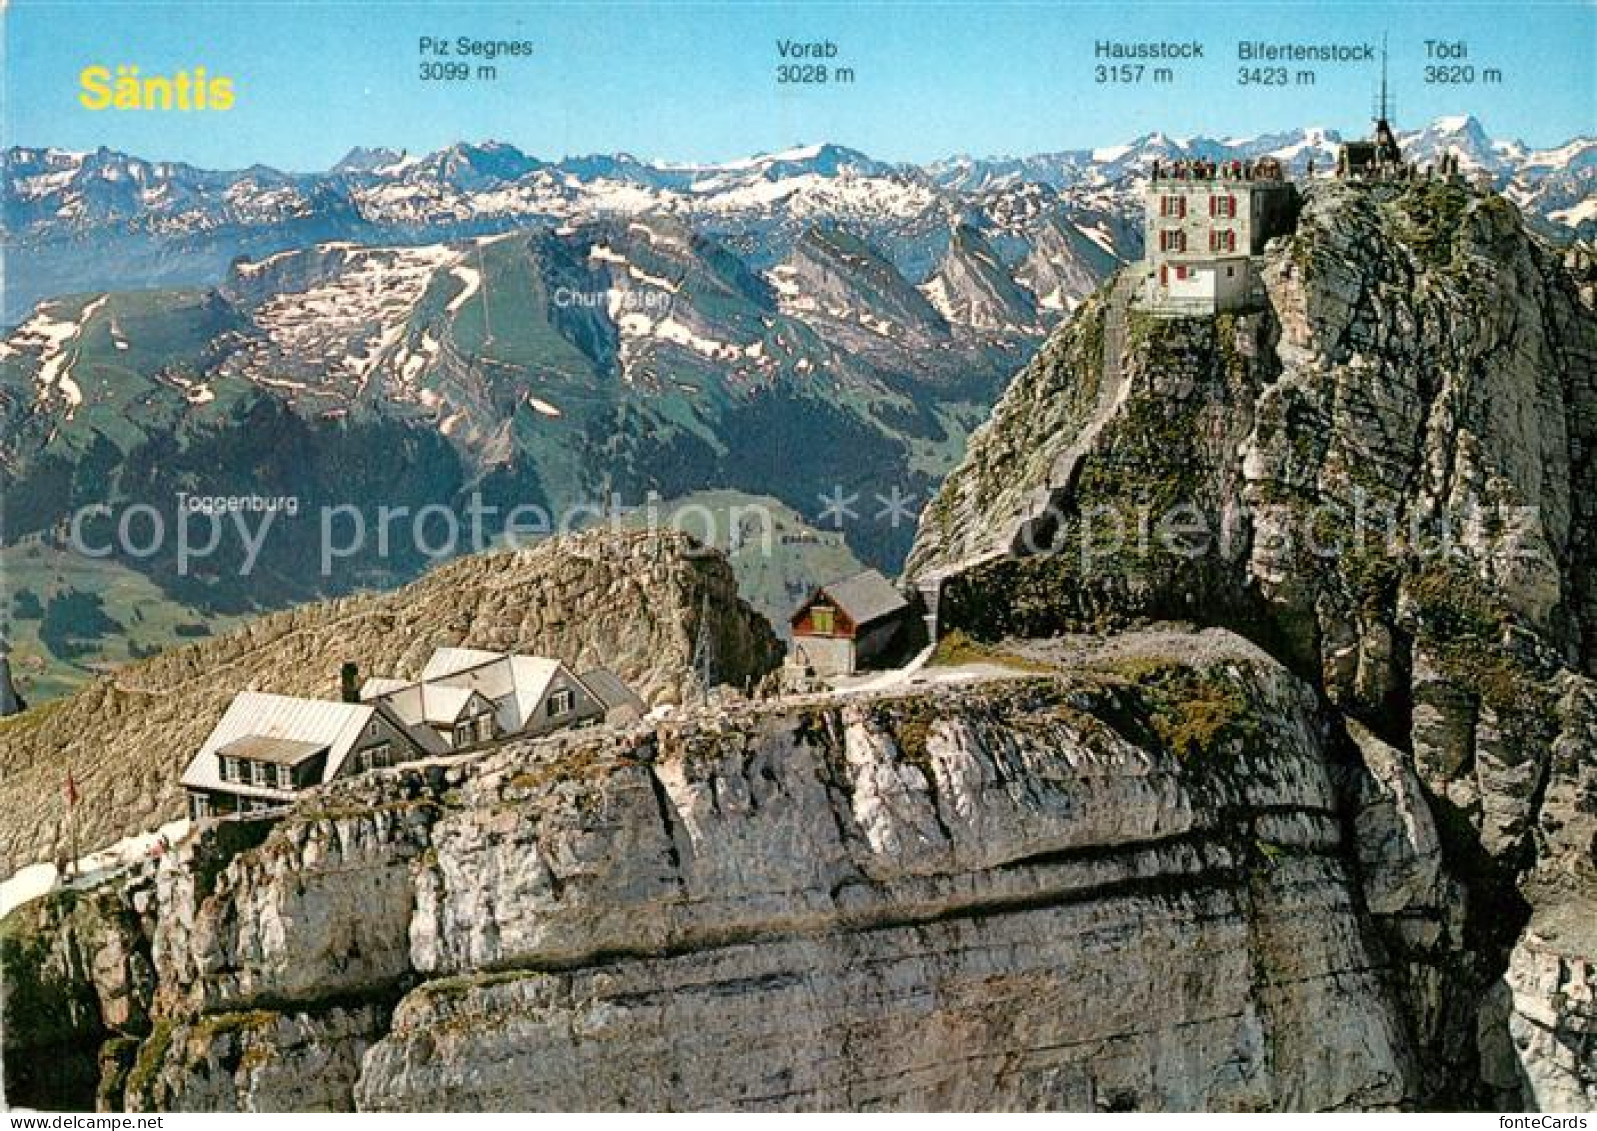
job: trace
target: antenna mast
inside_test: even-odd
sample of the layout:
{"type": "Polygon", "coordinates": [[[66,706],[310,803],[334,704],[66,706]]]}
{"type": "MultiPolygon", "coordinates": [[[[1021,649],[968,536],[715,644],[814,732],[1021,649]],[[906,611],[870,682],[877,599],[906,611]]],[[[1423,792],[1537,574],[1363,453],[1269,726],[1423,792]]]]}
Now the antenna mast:
{"type": "Polygon", "coordinates": [[[1381,56],[1381,75],[1379,92],[1374,115],[1375,121],[1379,124],[1384,124],[1390,122],[1392,115],[1392,110],[1389,93],[1388,78],[1388,57],[1387,34],[1383,32],[1381,56]]]}

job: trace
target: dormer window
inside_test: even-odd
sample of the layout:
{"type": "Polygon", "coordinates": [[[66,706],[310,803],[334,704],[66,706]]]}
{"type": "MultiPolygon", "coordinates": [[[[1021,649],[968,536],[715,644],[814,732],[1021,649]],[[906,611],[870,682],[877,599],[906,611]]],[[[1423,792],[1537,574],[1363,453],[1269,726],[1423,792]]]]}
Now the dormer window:
{"type": "Polygon", "coordinates": [[[552,718],[557,718],[571,713],[574,707],[574,697],[572,691],[568,688],[563,688],[553,692],[548,701],[548,715],[552,718]]]}

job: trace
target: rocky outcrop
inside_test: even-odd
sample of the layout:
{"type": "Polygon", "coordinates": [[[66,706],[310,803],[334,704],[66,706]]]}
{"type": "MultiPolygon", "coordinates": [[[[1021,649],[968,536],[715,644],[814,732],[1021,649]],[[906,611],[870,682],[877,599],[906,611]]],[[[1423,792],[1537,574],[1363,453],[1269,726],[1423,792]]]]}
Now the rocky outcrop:
{"type": "Polygon", "coordinates": [[[1112,275],[1119,264],[1116,256],[1084,233],[1081,226],[1062,223],[1051,217],[1031,228],[1032,249],[1015,274],[1039,299],[1042,309],[1070,309],[1096,290],[1102,280],[1112,275]]]}
{"type": "Polygon", "coordinates": [[[1597,1111],[1597,757],[1597,684],[1564,675],[1557,684],[1559,729],[1537,813],[1535,863],[1523,887],[1534,913],[1516,941],[1501,983],[1483,1011],[1482,1058],[1505,1087],[1515,1086],[1539,1108],[1551,1111],[1597,1111]]]}
{"type": "Polygon", "coordinates": [[[1309,185],[1296,233],[1273,243],[1263,261],[1267,309],[1207,318],[1156,318],[1132,309],[1120,349],[1105,348],[1108,292],[1089,301],[1020,375],[922,520],[909,576],[938,588],[941,626],[989,641],[1177,617],[1238,628],[1311,679],[1348,720],[1361,758],[1375,771],[1360,816],[1365,863],[1386,865],[1385,879],[1365,886],[1372,914],[1404,970],[1402,991],[1418,1037],[1425,1095],[1480,1102],[1565,1104],[1588,1095],[1593,1057],[1580,985],[1593,951],[1591,932],[1566,910],[1593,906],[1592,780],[1597,744],[1591,722],[1597,531],[1597,317],[1564,258],[1531,237],[1506,199],[1435,180],[1400,186],[1309,185]],[[1107,420],[1092,419],[1108,373],[1129,385],[1107,420]]]}
{"type": "Polygon", "coordinates": [[[780,663],[781,647],[767,623],[738,598],[736,582],[724,558],[676,531],[630,532],[602,531],[547,541],[527,550],[479,555],[446,564],[404,589],[310,605],[258,619],[229,634],[119,669],[66,699],[0,723],[0,875],[65,849],[68,836],[63,785],[70,770],[79,788],[79,824],[106,843],[183,815],[178,773],[238,690],[338,698],[340,664],[355,661],[363,674],[416,675],[435,646],[462,645],[558,656],[579,671],[596,665],[613,669],[653,705],[680,701],[697,690],[693,658],[701,614],[708,609],[716,679],[743,691],[780,663]]]}
{"type": "Polygon", "coordinates": [[[931,276],[921,288],[941,314],[952,324],[961,324],[988,331],[1035,333],[1041,329],[1035,295],[1013,278],[992,246],[976,229],[962,223],[955,225],[950,234],[949,247],[931,276]]]}
{"type": "Polygon", "coordinates": [[[82,1107],[93,1097],[101,1072],[99,1054],[102,1044],[122,1033],[130,1038],[148,1031],[155,978],[150,956],[152,893],[146,883],[137,883],[85,893],[69,891],[19,907],[0,924],[0,1030],[3,1034],[5,1094],[13,1104],[22,1096],[27,1106],[82,1107]]]}
{"type": "Polygon", "coordinates": [[[219,1013],[177,1022],[162,1022],[149,1039],[131,1053],[132,1065],[101,1088],[102,1107],[134,1111],[345,1111],[366,1050],[385,1029],[390,1009],[379,1004],[334,1005],[314,1013],[255,1010],[219,1013]]]}
{"type": "Polygon", "coordinates": [[[1330,719],[1310,689],[1250,644],[1211,635],[1194,664],[1157,654],[1103,662],[1068,675],[1030,674],[851,697],[774,700],[632,728],[515,744],[476,763],[394,769],[321,787],[256,845],[189,844],[159,865],[148,951],[155,978],[150,1031],[106,1046],[102,1102],[143,1109],[953,1108],[1378,1109],[1410,1103],[1417,1083],[1412,1040],[1356,877],[1362,869],[1393,870],[1392,892],[1426,887],[1358,848],[1342,818],[1349,789],[1330,719]]]}
{"type": "MultiPolygon", "coordinates": [[[[1534,244],[1505,200],[1452,186],[1426,183],[1385,193],[1331,183],[1312,187],[1296,234],[1273,248],[1264,267],[1271,309],[1259,315],[1160,320],[1133,311],[1119,366],[1131,391],[1090,449],[1074,495],[1057,516],[1058,534],[1031,573],[1062,572],[1085,559],[1088,587],[1106,593],[1103,610],[1125,613],[1198,605],[1194,576],[1214,562],[1215,583],[1245,595],[1274,620],[1296,659],[1315,666],[1338,701],[1376,708],[1405,678],[1391,633],[1456,579],[1435,573],[1458,564],[1485,606],[1551,641],[1559,656],[1584,657],[1591,607],[1594,467],[1587,458],[1597,426],[1597,324],[1556,256],[1534,244]],[[1175,507],[1196,507],[1209,531],[1199,554],[1179,554],[1186,541],[1138,529],[1138,518],[1191,525],[1175,507]]],[[[913,578],[981,557],[1042,487],[1091,414],[1105,369],[1101,295],[1061,329],[1014,383],[925,517],[907,572],[913,578]]],[[[1012,617],[1037,630],[1080,619],[1082,610],[1044,595],[1012,617]]],[[[979,608],[966,614],[974,627],[1007,628],[979,608]]]]}

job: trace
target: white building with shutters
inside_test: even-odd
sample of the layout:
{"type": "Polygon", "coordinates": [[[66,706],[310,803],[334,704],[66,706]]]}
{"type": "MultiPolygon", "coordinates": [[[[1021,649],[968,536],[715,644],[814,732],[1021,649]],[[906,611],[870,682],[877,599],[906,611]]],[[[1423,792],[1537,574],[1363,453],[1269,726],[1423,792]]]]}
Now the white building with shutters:
{"type": "Polygon", "coordinates": [[[1267,240],[1294,230],[1297,206],[1296,192],[1273,161],[1250,164],[1232,163],[1185,163],[1166,173],[1158,169],[1146,187],[1145,279],[1139,306],[1154,313],[1202,315],[1247,308],[1259,301],[1254,259],[1263,253],[1267,240]]]}

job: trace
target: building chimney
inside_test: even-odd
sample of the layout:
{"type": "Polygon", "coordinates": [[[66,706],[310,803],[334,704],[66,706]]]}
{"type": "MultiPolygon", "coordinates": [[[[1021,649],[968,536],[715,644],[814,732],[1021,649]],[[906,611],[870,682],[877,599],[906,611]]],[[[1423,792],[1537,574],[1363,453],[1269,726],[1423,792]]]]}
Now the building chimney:
{"type": "Polygon", "coordinates": [[[345,661],[341,667],[341,696],[343,701],[347,703],[357,703],[361,702],[359,691],[360,685],[358,663],[351,661],[345,661]]]}

